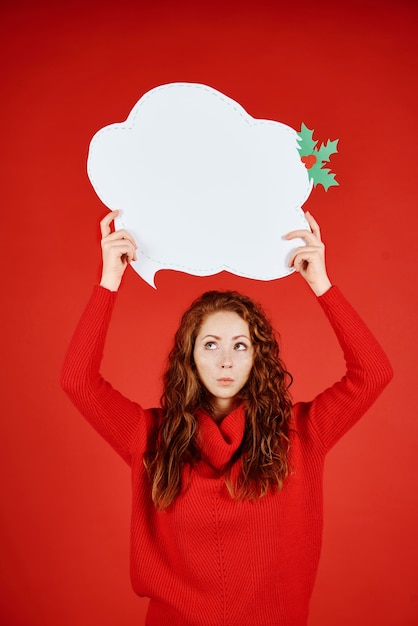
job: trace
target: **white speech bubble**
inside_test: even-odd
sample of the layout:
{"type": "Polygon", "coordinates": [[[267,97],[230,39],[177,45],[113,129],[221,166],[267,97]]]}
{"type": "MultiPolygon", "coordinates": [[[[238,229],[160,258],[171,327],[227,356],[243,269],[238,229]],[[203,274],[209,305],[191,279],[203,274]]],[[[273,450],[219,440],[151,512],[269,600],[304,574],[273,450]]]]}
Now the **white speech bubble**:
{"type": "Polygon", "coordinates": [[[224,270],[243,277],[265,281],[283,277],[293,272],[287,265],[291,251],[304,243],[302,239],[287,241],[282,238],[289,231],[309,227],[301,208],[312,190],[312,182],[298,152],[297,132],[281,122],[253,118],[235,101],[208,86],[192,83],[172,83],[152,89],[137,102],[125,122],[112,124],[98,131],[91,141],[88,158],[88,175],[97,194],[108,208],[122,210],[116,226],[130,230],[138,245],[138,260],[131,265],[143,279],[153,286],[156,272],[161,269],[171,269],[201,276],[215,274],[224,270]]]}

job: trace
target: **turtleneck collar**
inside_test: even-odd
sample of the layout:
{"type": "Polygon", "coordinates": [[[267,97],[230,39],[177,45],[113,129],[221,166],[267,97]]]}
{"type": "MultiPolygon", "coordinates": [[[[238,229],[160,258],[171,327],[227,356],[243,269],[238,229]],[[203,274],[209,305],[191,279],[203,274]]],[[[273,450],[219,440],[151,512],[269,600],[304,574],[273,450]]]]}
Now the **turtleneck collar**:
{"type": "Polygon", "coordinates": [[[220,470],[228,463],[241,444],[243,438],[245,426],[245,414],[244,405],[241,404],[229,414],[218,424],[207,412],[202,409],[197,410],[197,417],[199,426],[198,443],[204,460],[214,468],[220,470]]]}

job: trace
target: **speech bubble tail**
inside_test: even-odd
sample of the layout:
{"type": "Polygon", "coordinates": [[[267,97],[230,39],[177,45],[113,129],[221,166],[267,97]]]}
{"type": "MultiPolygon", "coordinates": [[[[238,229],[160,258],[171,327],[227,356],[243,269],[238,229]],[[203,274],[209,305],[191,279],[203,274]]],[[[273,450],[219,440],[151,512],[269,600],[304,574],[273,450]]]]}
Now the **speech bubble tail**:
{"type": "Polygon", "coordinates": [[[133,269],[142,277],[145,282],[155,289],[156,287],[154,279],[156,273],[160,268],[159,264],[149,258],[142,253],[138,252],[138,256],[137,260],[132,262],[133,269]]]}

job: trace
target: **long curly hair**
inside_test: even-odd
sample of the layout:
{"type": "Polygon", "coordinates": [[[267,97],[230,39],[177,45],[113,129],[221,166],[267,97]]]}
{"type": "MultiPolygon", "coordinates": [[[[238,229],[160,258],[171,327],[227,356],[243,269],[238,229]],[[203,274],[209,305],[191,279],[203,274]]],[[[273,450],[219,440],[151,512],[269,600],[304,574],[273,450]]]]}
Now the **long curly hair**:
{"type": "Polygon", "coordinates": [[[237,452],[223,471],[224,480],[231,496],[237,499],[251,499],[265,495],[270,488],[281,489],[284,480],[289,472],[288,459],[290,423],[292,411],[292,401],[288,390],[292,380],[279,357],[279,346],[272,326],[261,307],[248,297],[233,291],[210,291],[197,298],[184,314],[174,339],[174,345],[168,357],[168,366],[164,376],[164,387],[161,402],[163,417],[154,434],[153,441],[143,460],[152,484],[152,498],[158,509],[165,509],[176,499],[182,488],[182,475],[186,466],[191,467],[201,458],[197,442],[198,422],[196,418],[196,410],[203,407],[210,412],[210,399],[207,391],[199,379],[193,357],[195,341],[203,321],[212,313],[223,311],[234,312],[247,322],[253,347],[254,360],[248,381],[240,392],[240,400],[244,402],[246,420],[243,440],[237,452]]]}

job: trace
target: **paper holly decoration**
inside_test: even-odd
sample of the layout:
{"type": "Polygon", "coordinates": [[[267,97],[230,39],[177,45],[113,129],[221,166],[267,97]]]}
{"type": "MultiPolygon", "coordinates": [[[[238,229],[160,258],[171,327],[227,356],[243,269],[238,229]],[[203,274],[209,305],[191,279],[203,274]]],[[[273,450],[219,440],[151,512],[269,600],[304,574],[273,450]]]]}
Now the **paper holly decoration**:
{"type": "Polygon", "coordinates": [[[329,166],[329,160],[331,155],[337,153],[337,149],[338,139],[332,141],[328,140],[320,145],[318,141],[314,141],[313,136],[314,130],[310,130],[303,122],[299,134],[299,144],[298,149],[300,152],[301,159],[308,171],[309,176],[315,187],[320,183],[326,192],[332,186],[338,186],[339,184],[335,179],[335,175],[329,166]]]}

